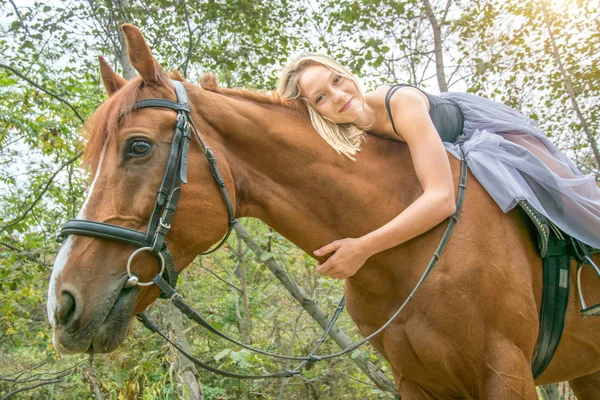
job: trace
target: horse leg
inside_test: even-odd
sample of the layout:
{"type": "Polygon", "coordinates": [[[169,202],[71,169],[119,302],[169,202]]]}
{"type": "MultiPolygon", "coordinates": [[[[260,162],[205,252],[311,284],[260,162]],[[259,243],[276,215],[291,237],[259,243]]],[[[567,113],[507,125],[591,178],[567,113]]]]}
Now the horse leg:
{"type": "Polygon", "coordinates": [[[415,383],[409,380],[400,378],[398,387],[402,400],[436,400],[436,397],[431,396],[422,389],[415,383]]]}
{"type": "Polygon", "coordinates": [[[392,375],[395,383],[400,394],[395,400],[435,400],[436,398],[428,394],[420,388],[417,384],[410,380],[392,371],[392,375]]]}
{"type": "Polygon", "coordinates": [[[578,400],[600,400],[600,370],[591,374],[580,377],[569,381],[570,386],[576,396],[578,400]]]}
{"type": "Polygon", "coordinates": [[[521,350],[512,344],[505,341],[501,341],[494,344],[496,351],[491,352],[489,357],[486,360],[486,378],[483,396],[475,396],[478,398],[495,399],[510,399],[537,400],[538,396],[532,374],[530,363],[521,350]],[[504,347],[500,344],[504,342],[504,347]]]}

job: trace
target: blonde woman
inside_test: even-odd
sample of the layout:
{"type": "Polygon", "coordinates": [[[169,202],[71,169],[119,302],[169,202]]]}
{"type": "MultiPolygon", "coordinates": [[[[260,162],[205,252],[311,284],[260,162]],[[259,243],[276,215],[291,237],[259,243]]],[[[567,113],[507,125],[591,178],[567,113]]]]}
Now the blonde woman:
{"type": "Polygon", "coordinates": [[[460,146],[472,172],[505,212],[515,207],[520,200],[526,200],[568,234],[593,247],[600,248],[600,192],[593,177],[583,175],[545,136],[533,121],[507,106],[474,95],[451,93],[434,96],[408,85],[382,86],[369,93],[362,92],[355,76],[346,68],[327,56],[316,54],[305,54],[290,61],[281,74],[278,92],[284,97],[297,99],[307,105],[313,126],[322,138],[341,155],[354,159],[365,134],[373,134],[404,142],[408,145],[415,170],[424,192],[419,198],[387,224],[359,238],[341,238],[315,251],[315,255],[323,256],[333,252],[326,262],[318,265],[318,272],[333,278],[345,279],[354,275],[370,256],[414,238],[439,224],[455,211],[454,187],[446,147],[460,146]]]}

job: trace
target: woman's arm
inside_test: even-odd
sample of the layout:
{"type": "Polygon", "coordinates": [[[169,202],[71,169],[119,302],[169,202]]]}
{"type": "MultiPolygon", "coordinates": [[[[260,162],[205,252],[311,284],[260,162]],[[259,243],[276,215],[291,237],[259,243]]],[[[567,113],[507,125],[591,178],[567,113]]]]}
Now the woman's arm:
{"type": "Polygon", "coordinates": [[[415,170],[419,181],[423,189],[423,194],[401,213],[385,225],[359,238],[349,238],[335,241],[315,251],[315,255],[323,256],[331,252],[336,251],[326,262],[318,265],[317,271],[334,278],[344,279],[355,274],[370,256],[405,242],[431,229],[443,221],[455,211],[454,186],[448,156],[440,138],[429,116],[426,100],[420,92],[413,88],[404,88],[397,91],[390,104],[397,130],[408,145],[415,170]]]}

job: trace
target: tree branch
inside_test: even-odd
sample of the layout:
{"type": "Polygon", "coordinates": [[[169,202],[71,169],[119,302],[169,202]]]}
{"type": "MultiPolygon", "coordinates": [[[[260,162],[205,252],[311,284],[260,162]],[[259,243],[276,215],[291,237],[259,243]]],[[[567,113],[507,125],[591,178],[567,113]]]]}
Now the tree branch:
{"type": "Polygon", "coordinates": [[[39,261],[34,257],[28,254],[28,252],[15,246],[5,242],[0,241],[0,245],[1,245],[14,251],[18,253],[18,255],[23,257],[45,268],[47,268],[51,266],[49,265],[39,261]]]}
{"type": "MultiPolygon", "coordinates": [[[[0,380],[8,380],[13,381],[18,380],[18,378],[26,372],[30,370],[36,369],[47,363],[51,360],[53,356],[51,355],[45,359],[30,367],[20,371],[4,376],[0,376],[0,380]],[[11,375],[15,375],[18,377],[14,378],[7,378],[11,376],[11,375]]],[[[33,328],[30,330],[36,329],[38,328],[33,328]]],[[[25,332],[30,331],[29,329],[25,332]]]]}
{"type": "Polygon", "coordinates": [[[38,387],[50,384],[62,382],[62,378],[58,378],[56,379],[44,382],[41,382],[37,384],[22,388],[10,392],[5,396],[0,399],[0,400],[4,400],[8,399],[14,395],[21,392],[34,389],[38,387]]]}
{"type": "Polygon", "coordinates": [[[28,36],[32,36],[31,35],[27,27],[24,22],[24,19],[18,10],[17,6],[16,5],[13,0],[9,0],[14,9],[17,16],[18,17],[22,27],[24,28],[27,33],[28,36]]]}
{"type": "Polygon", "coordinates": [[[208,268],[199,263],[200,268],[204,269],[205,270],[211,274],[219,280],[231,287],[239,292],[242,290],[233,284],[220,277],[220,276],[208,268]]]}
{"type": "Polygon", "coordinates": [[[185,56],[185,60],[183,66],[183,76],[187,78],[188,72],[188,67],[191,56],[192,55],[191,50],[193,46],[193,32],[190,23],[190,19],[186,5],[183,2],[183,7],[184,15],[186,22],[189,40],[187,49],[187,53],[185,56]]]}
{"type": "MultiPolygon", "coordinates": [[[[114,48],[114,53],[119,53],[120,45],[117,44],[113,37],[107,29],[106,26],[112,26],[112,10],[113,9],[109,10],[110,16],[107,22],[101,20],[100,16],[97,14],[94,0],[88,0],[88,4],[92,14],[93,14],[92,22],[94,25],[99,26],[99,30],[104,32],[105,36],[103,40],[107,48],[114,48]]],[[[121,57],[117,54],[117,58],[121,57]]]]}
{"type": "Polygon", "coordinates": [[[79,113],[70,103],[54,93],[44,88],[25,76],[21,72],[10,66],[0,62],[0,67],[4,68],[12,72],[16,75],[20,77],[29,83],[33,86],[54,98],[68,106],[72,110],[83,124],[84,120],[79,113]]]}
{"type": "MultiPolygon", "coordinates": [[[[29,386],[18,389],[10,392],[5,396],[0,399],[1,400],[6,400],[18,393],[25,391],[34,389],[41,386],[56,383],[62,382],[62,379],[68,375],[76,368],[86,360],[81,360],[70,367],[61,371],[53,373],[45,373],[34,375],[22,380],[16,381],[13,386],[19,383],[23,383],[32,381],[35,376],[48,375],[53,375],[52,377],[46,378],[37,378],[40,382],[34,385],[29,386]]],[[[51,358],[49,358],[31,367],[19,372],[17,377],[21,376],[25,372],[34,369],[38,368],[47,362],[51,358]]]]}
{"type": "Polygon", "coordinates": [[[59,169],[52,175],[50,179],[44,186],[42,190],[31,204],[25,211],[21,216],[0,227],[0,230],[3,230],[15,225],[23,220],[36,205],[40,201],[42,197],[47,191],[58,174],[67,166],[75,161],[84,153],[78,152],[76,155],[61,165],[59,169]]]}

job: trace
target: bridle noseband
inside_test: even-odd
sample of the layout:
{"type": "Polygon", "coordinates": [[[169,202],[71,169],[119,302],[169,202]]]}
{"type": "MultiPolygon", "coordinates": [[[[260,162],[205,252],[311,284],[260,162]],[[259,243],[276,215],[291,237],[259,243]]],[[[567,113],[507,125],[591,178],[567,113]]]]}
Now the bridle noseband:
{"type": "MultiPolygon", "coordinates": [[[[178,102],[156,98],[137,101],[131,111],[151,107],[167,108],[177,112],[175,131],[167,164],[152,213],[149,219],[148,230],[144,232],[106,223],[77,219],[67,221],[61,229],[58,239],[62,241],[69,235],[80,235],[116,241],[140,247],[129,258],[127,265],[128,280],[124,287],[152,285],[157,279],[147,282],[139,282],[139,278],[131,269],[131,262],[137,254],[147,251],[154,255],[160,263],[160,271],[156,276],[160,278],[164,274],[163,283],[167,283],[172,289],[176,286],[178,274],[165,239],[170,227],[180,194],[180,183],[187,184],[188,158],[192,128],[207,158],[213,176],[225,202],[228,214],[228,231],[216,247],[202,254],[209,254],[221,247],[229,237],[236,221],[232,204],[214,154],[202,139],[191,117],[187,94],[182,82],[172,81],[178,102]]],[[[166,297],[165,293],[161,289],[161,297],[166,297]]]]}

